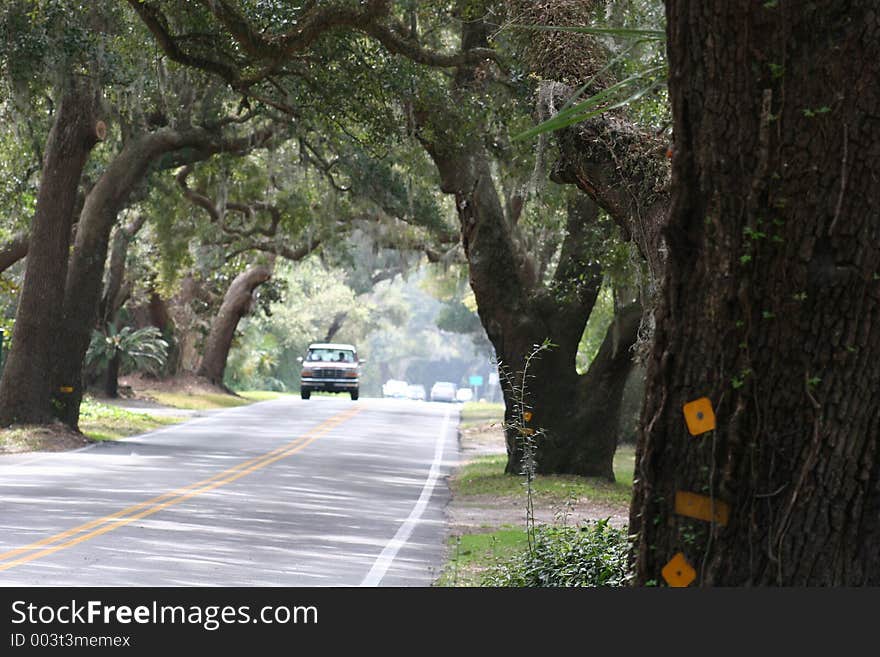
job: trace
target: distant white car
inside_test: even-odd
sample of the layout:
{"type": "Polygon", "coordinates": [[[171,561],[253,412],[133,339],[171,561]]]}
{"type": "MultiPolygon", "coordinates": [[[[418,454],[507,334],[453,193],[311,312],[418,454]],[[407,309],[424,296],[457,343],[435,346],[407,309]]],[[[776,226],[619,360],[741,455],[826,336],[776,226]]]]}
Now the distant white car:
{"type": "Polygon", "coordinates": [[[431,401],[435,401],[454,402],[456,398],[456,387],[455,383],[439,381],[432,386],[430,395],[431,401]]]}
{"type": "Polygon", "coordinates": [[[419,384],[409,385],[407,391],[407,397],[412,400],[426,400],[426,391],[424,386],[419,384]]]}
{"type": "Polygon", "coordinates": [[[407,398],[407,394],[409,385],[406,381],[401,380],[389,379],[382,387],[383,397],[402,398],[407,398]]]}
{"type": "Polygon", "coordinates": [[[471,388],[464,387],[457,390],[456,395],[456,402],[470,402],[473,398],[473,392],[471,388]]]}

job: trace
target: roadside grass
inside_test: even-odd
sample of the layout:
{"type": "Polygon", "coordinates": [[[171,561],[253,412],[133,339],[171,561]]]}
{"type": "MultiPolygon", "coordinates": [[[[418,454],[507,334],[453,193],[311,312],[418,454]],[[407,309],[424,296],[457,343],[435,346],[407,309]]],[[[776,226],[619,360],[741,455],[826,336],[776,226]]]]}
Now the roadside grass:
{"type": "Polygon", "coordinates": [[[154,416],[149,414],[133,412],[99,402],[87,396],[84,399],[81,407],[79,424],[81,432],[93,440],[113,440],[154,430],[161,427],[184,422],[187,418],[179,417],[154,416]]]}
{"type": "MultiPolygon", "coordinates": [[[[187,417],[153,415],[148,412],[134,412],[101,402],[87,395],[82,402],[79,421],[80,435],[59,422],[52,425],[31,425],[0,429],[0,453],[16,453],[36,451],[56,451],[73,449],[87,445],[91,441],[114,440],[155,430],[167,426],[187,421],[187,417]]],[[[239,397],[217,393],[182,393],[152,390],[145,391],[147,395],[163,405],[184,409],[202,410],[237,406],[279,398],[291,393],[264,391],[238,391],[239,397]]]]}
{"type": "MultiPolygon", "coordinates": [[[[589,478],[573,475],[538,475],[533,482],[533,490],[536,501],[549,504],[561,504],[572,498],[586,498],[592,501],[626,505],[631,500],[635,452],[633,447],[624,445],[618,448],[614,463],[616,481],[612,483],[598,478],[589,478]]],[[[480,457],[465,465],[452,480],[453,494],[462,498],[479,495],[489,495],[495,497],[523,497],[525,482],[524,477],[505,475],[506,455],[491,455],[480,457]]]]}
{"type": "Polygon", "coordinates": [[[208,410],[235,407],[250,404],[254,400],[221,393],[195,392],[174,392],[146,389],[139,392],[165,406],[189,410],[208,410]]]}
{"type": "Polygon", "coordinates": [[[244,398],[253,402],[266,401],[277,399],[283,397],[290,396],[294,393],[286,392],[256,390],[246,390],[244,391],[236,391],[237,394],[244,398]]]}
{"type": "Polygon", "coordinates": [[[470,429],[486,425],[496,424],[500,427],[504,420],[505,405],[501,403],[477,402],[467,402],[462,405],[459,428],[463,430],[470,429]]]}
{"type": "MultiPolygon", "coordinates": [[[[474,527],[464,533],[454,533],[448,540],[448,556],[442,572],[433,585],[440,587],[478,587],[490,569],[526,552],[528,544],[525,528],[508,525],[474,527]]],[[[536,508],[565,508],[578,501],[587,501],[604,505],[627,508],[631,500],[635,453],[635,446],[622,444],[617,450],[614,461],[615,482],[570,475],[538,475],[533,482],[533,500],[536,508]]],[[[486,499],[492,509],[501,505],[525,510],[525,477],[505,475],[506,454],[491,454],[477,457],[465,465],[450,480],[454,503],[484,505],[486,499]]],[[[469,433],[478,432],[485,427],[488,413],[484,413],[479,421],[474,422],[469,433]]],[[[567,524],[557,515],[551,525],[567,524]]]]}
{"type": "Polygon", "coordinates": [[[528,539],[524,529],[505,526],[493,532],[461,535],[449,537],[449,557],[443,572],[434,585],[438,587],[478,587],[483,574],[488,568],[511,558],[527,549],[528,539]]]}
{"type": "Polygon", "coordinates": [[[29,425],[0,429],[0,453],[18,453],[38,451],[62,451],[84,447],[92,441],[114,440],[151,431],[166,426],[186,421],[183,417],[156,416],[145,413],[133,412],[100,402],[87,395],[82,401],[79,423],[81,433],[77,433],[59,422],[48,425],[29,425]]]}
{"type": "Polygon", "coordinates": [[[12,454],[39,451],[62,451],[84,447],[90,443],[89,439],[82,435],[71,430],[61,423],[58,422],[52,425],[20,425],[0,429],[0,454],[12,454]]]}

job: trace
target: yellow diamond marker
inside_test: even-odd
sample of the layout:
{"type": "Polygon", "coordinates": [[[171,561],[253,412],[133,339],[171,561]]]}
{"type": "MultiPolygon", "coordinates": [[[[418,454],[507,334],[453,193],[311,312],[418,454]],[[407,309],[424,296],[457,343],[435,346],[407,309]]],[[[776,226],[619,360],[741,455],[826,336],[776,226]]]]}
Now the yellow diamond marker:
{"type": "Polygon", "coordinates": [[[688,562],[684,556],[680,551],[664,566],[661,572],[664,579],[670,587],[687,587],[696,577],[696,573],[694,569],[688,562]]]}
{"type": "Polygon", "coordinates": [[[677,514],[709,522],[714,522],[722,526],[726,526],[729,518],[729,504],[717,499],[713,500],[706,496],[684,491],[675,491],[675,510],[677,514]]]}
{"type": "Polygon", "coordinates": [[[684,404],[683,411],[687,425],[690,434],[695,436],[715,429],[716,423],[714,412],[710,401],[707,397],[703,397],[696,400],[684,404]]]}
{"type": "Polygon", "coordinates": [[[533,415],[531,411],[525,411],[523,414],[523,418],[525,422],[530,422],[532,418],[533,415]]]}

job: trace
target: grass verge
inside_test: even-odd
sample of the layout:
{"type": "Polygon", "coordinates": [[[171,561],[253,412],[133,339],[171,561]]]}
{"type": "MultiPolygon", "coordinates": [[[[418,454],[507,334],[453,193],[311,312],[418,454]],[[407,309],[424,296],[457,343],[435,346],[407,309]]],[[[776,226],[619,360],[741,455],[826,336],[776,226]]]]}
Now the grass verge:
{"type": "MultiPolygon", "coordinates": [[[[615,457],[615,473],[618,480],[613,483],[600,479],[568,475],[538,475],[532,483],[536,502],[551,504],[560,504],[572,498],[587,498],[593,501],[625,505],[629,503],[632,493],[632,484],[635,454],[632,446],[620,446],[615,457]]],[[[506,455],[481,456],[465,465],[452,481],[453,494],[465,498],[470,496],[485,495],[523,499],[525,478],[504,474],[506,455]]]]}
{"type": "Polygon", "coordinates": [[[188,410],[211,410],[241,406],[260,401],[271,400],[290,394],[286,393],[267,391],[236,391],[236,396],[219,392],[190,391],[185,392],[145,389],[141,391],[144,395],[163,405],[188,410]]]}
{"type": "Polygon", "coordinates": [[[252,402],[246,398],[220,393],[211,393],[199,392],[193,393],[160,391],[147,389],[142,391],[144,395],[165,406],[188,410],[209,410],[241,406],[252,402]]]}
{"type": "Polygon", "coordinates": [[[294,393],[284,392],[253,390],[248,390],[246,391],[236,391],[238,395],[252,402],[267,401],[277,399],[283,397],[290,396],[294,393]]]}
{"type": "Polygon", "coordinates": [[[104,440],[112,440],[148,432],[165,426],[183,422],[187,418],[180,417],[156,416],[145,413],[132,412],[110,405],[99,402],[87,395],[82,401],[79,424],[82,433],[76,433],[60,422],[49,425],[32,425],[16,426],[0,430],[0,453],[18,453],[40,451],[62,451],[84,447],[93,441],[104,440]]]}
{"type": "MultiPolygon", "coordinates": [[[[505,475],[506,456],[503,452],[503,441],[503,404],[466,403],[461,410],[460,442],[467,461],[450,482],[453,494],[450,510],[453,526],[452,535],[449,539],[447,561],[434,586],[465,587],[483,586],[493,568],[525,553],[528,545],[524,526],[516,526],[525,513],[525,478],[505,475]]],[[[625,517],[631,500],[635,450],[632,445],[622,445],[617,450],[614,461],[615,482],[569,475],[539,475],[533,483],[533,500],[538,525],[568,531],[574,531],[573,521],[580,528],[585,521],[602,520],[612,515],[617,523],[625,517]]]]}
{"type": "Polygon", "coordinates": [[[505,561],[526,550],[528,545],[527,535],[523,528],[504,527],[492,532],[449,537],[449,558],[442,574],[436,582],[434,586],[445,587],[479,587],[481,579],[486,570],[498,563],[505,561]]]}
{"type": "Polygon", "coordinates": [[[467,402],[462,405],[459,429],[463,430],[495,424],[500,428],[503,422],[505,407],[503,403],[476,402],[467,402]]]}
{"type": "Polygon", "coordinates": [[[87,397],[82,402],[79,424],[81,432],[93,440],[113,440],[154,430],[162,427],[183,422],[187,418],[179,417],[161,417],[143,413],[133,412],[102,403],[87,397]]]}

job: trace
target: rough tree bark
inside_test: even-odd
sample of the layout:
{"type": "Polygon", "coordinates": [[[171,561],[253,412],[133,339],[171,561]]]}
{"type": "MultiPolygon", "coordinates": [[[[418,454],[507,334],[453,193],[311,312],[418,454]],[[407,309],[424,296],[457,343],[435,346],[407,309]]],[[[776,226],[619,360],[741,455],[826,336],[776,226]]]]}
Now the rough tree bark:
{"type": "Polygon", "coordinates": [[[202,360],[197,373],[215,385],[223,386],[223,378],[228,356],[239,320],[251,311],[255,289],[270,279],[272,275],[272,266],[259,265],[248,268],[234,279],[227,291],[219,311],[213,322],[206,342],[202,360]]]}
{"type": "Polygon", "coordinates": [[[159,378],[177,375],[180,370],[182,358],[182,351],[177,329],[166,302],[155,288],[152,288],[149,293],[148,301],[146,306],[148,322],[138,322],[144,325],[149,324],[158,328],[169,345],[168,353],[165,366],[159,378]]]}
{"type": "MultiPolygon", "coordinates": [[[[551,180],[558,183],[576,185],[602,207],[619,227],[624,240],[632,240],[648,265],[652,280],[662,281],[666,249],[663,238],[663,229],[669,210],[669,167],[666,156],[667,145],[654,136],[628,121],[624,116],[608,113],[555,132],[559,155],[551,173],[551,180]]],[[[555,87],[555,105],[561,107],[574,90],[558,83],[555,87]]]]}
{"type": "Polygon", "coordinates": [[[536,410],[530,424],[541,426],[542,418],[551,413],[565,417],[570,431],[549,436],[554,442],[553,449],[542,448],[539,471],[557,473],[591,473],[614,481],[613,470],[610,465],[616,450],[620,429],[620,414],[624,388],[634,366],[632,348],[636,342],[643,310],[637,302],[618,311],[607,331],[599,351],[585,374],[579,376],[573,381],[571,392],[560,399],[557,390],[537,390],[533,403],[536,410]],[[609,464],[605,472],[596,468],[596,464],[609,464]]]}
{"type": "Polygon", "coordinates": [[[59,339],[63,334],[62,307],[71,226],[81,174],[90,152],[98,140],[96,129],[97,96],[94,90],[85,85],[69,88],[62,97],[47,142],[35,215],[31,226],[27,265],[10,350],[0,383],[0,426],[12,423],[45,423],[52,419],[50,402],[53,382],[50,373],[59,339]]]}
{"type": "Polygon", "coordinates": [[[118,354],[112,357],[108,363],[104,384],[104,391],[106,396],[110,398],[118,398],[118,381],[121,359],[118,354]]]}
{"type": "Polygon", "coordinates": [[[643,410],[631,528],[637,532],[636,559],[637,583],[663,582],[662,567],[679,551],[695,569],[697,585],[880,585],[880,409],[875,398],[880,386],[880,206],[880,22],[875,3],[867,0],[765,3],[701,3],[667,0],[668,46],[675,141],[672,208],[666,235],[669,251],[643,410]],[[685,428],[682,404],[706,396],[714,408],[717,430],[694,437],[685,428]],[[716,513],[713,523],[676,513],[675,498],[679,490],[707,496],[716,513]]]}

